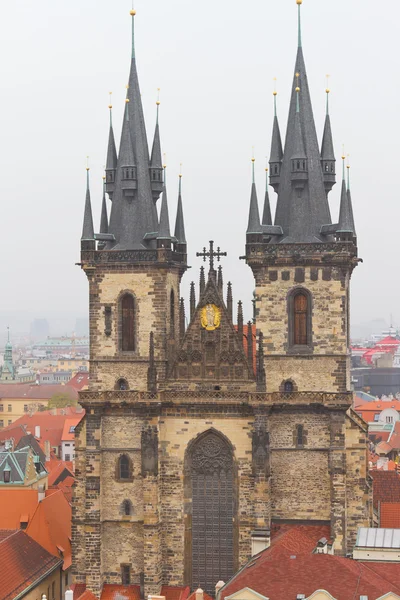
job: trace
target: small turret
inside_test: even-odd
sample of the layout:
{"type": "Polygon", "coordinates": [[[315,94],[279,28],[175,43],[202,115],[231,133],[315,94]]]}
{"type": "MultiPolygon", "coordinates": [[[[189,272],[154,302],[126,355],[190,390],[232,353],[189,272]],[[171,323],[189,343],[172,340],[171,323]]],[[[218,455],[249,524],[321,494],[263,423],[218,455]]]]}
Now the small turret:
{"type": "Polygon", "coordinates": [[[268,226],[272,225],[272,219],[270,203],[269,195],[268,190],[268,168],[265,169],[266,175],[266,186],[264,204],[263,214],[262,221],[262,225],[268,225],[268,226]]]}
{"type": "Polygon", "coordinates": [[[195,284],[192,280],[190,287],[190,319],[192,320],[194,316],[196,308],[196,299],[195,284]]]}
{"type": "Polygon", "coordinates": [[[176,241],[175,250],[180,253],[186,256],[187,252],[187,245],[185,232],[184,217],[183,213],[182,192],[182,175],[180,172],[179,179],[179,186],[178,201],[176,218],[175,229],[175,235],[176,241]]]}
{"type": "Polygon", "coordinates": [[[171,238],[168,205],[166,185],[164,185],[163,191],[161,208],[160,212],[160,216],[159,229],[157,237],[157,246],[164,248],[171,248],[171,238]]]}
{"type": "Polygon", "coordinates": [[[90,192],[89,177],[89,167],[87,167],[87,185],[85,205],[84,217],[82,233],[81,240],[81,250],[95,250],[95,245],[94,231],[92,211],[91,202],[90,192]]]}
{"type": "Polygon", "coordinates": [[[116,174],[117,164],[117,156],[115,140],[113,129],[112,117],[112,113],[111,92],[110,93],[110,102],[109,106],[110,116],[110,123],[109,136],[107,156],[106,165],[106,183],[105,190],[108,194],[110,199],[112,200],[113,193],[115,189],[116,174]]]}
{"type": "Polygon", "coordinates": [[[342,184],[340,208],[338,227],[336,231],[337,237],[342,240],[352,240],[355,236],[355,229],[351,197],[346,187],[345,174],[345,155],[342,156],[343,165],[342,184]]]}
{"type": "Polygon", "coordinates": [[[221,296],[223,295],[223,275],[222,266],[220,265],[218,266],[217,281],[217,289],[221,296]]]}
{"type": "Polygon", "coordinates": [[[328,87],[326,89],[327,98],[326,103],[326,116],[321,148],[321,163],[323,174],[325,190],[327,194],[331,191],[336,182],[335,164],[336,162],[334,152],[333,139],[332,135],[329,111],[329,95],[330,91],[328,87]]]}
{"type": "Polygon", "coordinates": [[[205,273],[204,268],[202,265],[200,268],[200,279],[199,283],[200,297],[200,299],[203,294],[205,289],[205,273]]]}
{"type": "Polygon", "coordinates": [[[229,316],[232,321],[233,318],[233,302],[232,287],[232,283],[228,281],[227,290],[227,309],[229,316]]]}
{"type": "MultiPolygon", "coordinates": [[[[299,192],[304,189],[305,182],[308,180],[308,162],[304,147],[304,143],[301,124],[300,111],[300,99],[299,101],[300,88],[297,81],[296,92],[296,109],[294,125],[294,142],[293,153],[291,157],[291,180],[294,187],[299,192]]],[[[299,78],[298,72],[296,75],[297,79],[299,78]]]]}
{"type": "MultiPolygon", "coordinates": [[[[102,206],[101,213],[100,228],[99,233],[108,235],[108,220],[106,200],[106,175],[103,178],[103,191],[102,206]]],[[[105,248],[105,241],[99,241],[97,247],[99,251],[105,248]]],[[[96,235],[96,239],[98,239],[97,237],[96,235]]]]}
{"type": "Polygon", "coordinates": [[[280,131],[278,119],[276,102],[277,98],[277,92],[275,88],[274,93],[274,116],[272,137],[270,158],[269,162],[270,166],[270,185],[274,188],[274,192],[278,193],[279,187],[282,163],[283,155],[283,151],[280,131]]]}
{"type": "Polygon", "coordinates": [[[123,195],[129,199],[133,199],[134,192],[137,188],[137,171],[135,163],[130,130],[129,104],[129,100],[127,97],[126,102],[124,123],[121,136],[120,152],[119,154],[118,167],[121,171],[121,184],[123,195]]]}
{"type": "Polygon", "coordinates": [[[252,182],[250,203],[248,224],[247,233],[247,237],[251,236],[251,238],[258,237],[262,234],[262,229],[260,219],[258,203],[256,187],[255,182],[255,160],[253,156],[252,161],[252,182]]]}
{"type": "Polygon", "coordinates": [[[150,177],[153,200],[156,203],[163,189],[163,173],[162,158],[159,125],[159,113],[160,101],[158,96],[157,103],[157,112],[156,125],[152,149],[150,164],[150,177]]]}
{"type": "Polygon", "coordinates": [[[242,301],[239,301],[238,303],[237,324],[238,330],[238,334],[240,341],[240,343],[242,343],[243,337],[243,312],[242,301]]]}
{"type": "Polygon", "coordinates": [[[183,296],[180,300],[179,311],[179,331],[180,341],[182,342],[185,335],[186,326],[185,309],[184,299],[183,296]]]}

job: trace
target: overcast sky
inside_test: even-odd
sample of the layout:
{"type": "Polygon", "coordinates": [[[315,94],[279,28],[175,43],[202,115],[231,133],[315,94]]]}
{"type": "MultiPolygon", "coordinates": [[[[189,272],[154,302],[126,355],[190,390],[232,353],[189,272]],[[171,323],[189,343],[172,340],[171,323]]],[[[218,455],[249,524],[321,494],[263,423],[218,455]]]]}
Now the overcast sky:
{"type": "MultiPolygon", "coordinates": [[[[88,311],[88,287],[85,275],[77,266],[85,195],[85,156],[90,155],[92,199],[97,230],[100,212],[102,172],[105,161],[108,130],[108,92],[113,90],[114,122],[118,145],[130,59],[130,0],[38,0],[15,0],[3,3],[0,30],[1,75],[0,86],[1,234],[0,238],[1,312],[28,310],[39,317],[52,312],[86,315],[88,311]]],[[[150,145],[154,131],[157,87],[161,88],[160,120],[163,152],[167,153],[170,211],[174,223],[180,161],[183,165],[183,199],[191,269],[183,281],[185,295],[191,279],[197,279],[200,263],[194,254],[212,239],[229,253],[224,262],[224,278],[233,282],[235,300],[242,299],[250,317],[253,282],[251,271],[238,257],[244,253],[251,179],[251,151],[255,147],[258,194],[261,207],[265,186],[265,157],[269,154],[273,109],[273,77],[277,77],[280,126],[284,137],[297,43],[296,0],[136,0],[136,48],[140,82],[150,145]]],[[[400,215],[398,183],[399,157],[399,0],[335,0],[303,0],[303,44],[317,128],[321,140],[325,106],[325,74],[330,73],[330,105],[336,156],[340,161],[342,142],[350,155],[354,209],[362,265],[355,270],[352,281],[352,318],[355,323],[380,316],[400,323],[398,249],[400,215]]],[[[341,183],[330,194],[332,219],[337,220],[341,183]]],[[[270,187],[271,200],[275,208],[275,194],[270,187]]]]}

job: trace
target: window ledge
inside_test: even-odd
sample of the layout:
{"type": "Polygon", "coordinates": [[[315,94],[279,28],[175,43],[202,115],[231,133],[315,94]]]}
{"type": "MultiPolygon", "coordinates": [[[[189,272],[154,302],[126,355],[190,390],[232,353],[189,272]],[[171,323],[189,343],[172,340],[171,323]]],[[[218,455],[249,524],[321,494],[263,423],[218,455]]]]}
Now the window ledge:
{"type": "Polygon", "coordinates": [[[290,347],[289,347],[287,351],[287,354],[291,355],[295,354],[302,355],[308,355],[313,354],[313,347],[306,345],[294,345],[290,347]]]}

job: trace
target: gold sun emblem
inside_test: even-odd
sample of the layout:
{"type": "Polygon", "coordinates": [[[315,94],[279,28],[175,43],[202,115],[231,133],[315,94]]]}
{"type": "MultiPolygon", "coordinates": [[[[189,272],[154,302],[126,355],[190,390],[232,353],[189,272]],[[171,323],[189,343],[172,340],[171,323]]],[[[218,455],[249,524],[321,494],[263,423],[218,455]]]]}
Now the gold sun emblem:
{"type": "Polygon", "coordinates": [[[212,304],[208,304],[202,308],[201,313],[201,323],[202,327],[209,331],[213,331],[219,327],[221,322],[221,311],[216,305],[212,304]]]}

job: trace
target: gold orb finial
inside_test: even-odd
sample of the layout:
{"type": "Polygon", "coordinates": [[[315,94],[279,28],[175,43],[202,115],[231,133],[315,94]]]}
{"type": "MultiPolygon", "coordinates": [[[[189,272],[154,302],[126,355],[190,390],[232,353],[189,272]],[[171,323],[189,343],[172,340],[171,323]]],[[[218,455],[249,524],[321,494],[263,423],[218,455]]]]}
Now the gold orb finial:
{"type": "Polygon", "coordinates": [[[295,90],[298,94],[300,91],[300,87],[296,87],[295,90]]]}
{"type": "Polygon", "coordinates": [[[130,14],[132,17],[136,15],[136,10],[134,9],[133,8],[130,12],[130,14]]]}
{"type": "Polygon", "coordinates": [[[301,5],[303,1],[304,0],[296,0],[296,4],[299,5],[301,5]]]}
{"type": "Polygon", "coordinates": [[[254,155],[251,159],[252,163],[256,162],[255,161],[254,155]]]}
{"type": "Polygon", "coordinates": [[[104,182],[106,178],[104,174],[102,178],[104,182]]]}
{"type": "Polygon", "coordinates": [[[128,103],[130,102],[129,98],[126,98],[125,102],[128,103]]]}
{"type": "Polygon", "coordinates": [[[265,169],[265,172],[269,172],[267,171],[269,170],[267,166],[265,169]]]}

